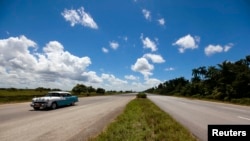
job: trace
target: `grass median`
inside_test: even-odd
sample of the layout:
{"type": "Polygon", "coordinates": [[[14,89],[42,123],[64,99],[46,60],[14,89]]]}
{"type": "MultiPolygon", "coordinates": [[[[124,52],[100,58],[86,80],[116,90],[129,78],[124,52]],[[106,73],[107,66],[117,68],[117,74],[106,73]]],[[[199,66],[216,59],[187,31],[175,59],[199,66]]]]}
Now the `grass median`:
{"type": "Polygon", "coordinates": [[[89,139],[92,141],[125,141],[123,140],[130,141],[187,141],[196,141],[196,138],[185,128],[177,122],[174,119],[159,108],[153,103],[149,100],[145,98],[136,98],[129,103],[126,107],[124,112],[119,116],[117,117],[115,121],[110,124],[103,132],[96,137],[89,139]]]}

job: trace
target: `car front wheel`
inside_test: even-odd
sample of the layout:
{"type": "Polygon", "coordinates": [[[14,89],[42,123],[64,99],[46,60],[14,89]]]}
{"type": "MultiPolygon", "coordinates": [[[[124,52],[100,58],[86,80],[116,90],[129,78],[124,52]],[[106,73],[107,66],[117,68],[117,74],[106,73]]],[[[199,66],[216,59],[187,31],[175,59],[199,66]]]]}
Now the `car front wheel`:
{"type": "Polygon", "coordinates": [[[34,110],[39,110],[41,108],[39,107],[33,107],[34,110]]]}
{"type": "Polygon", "coordinates": [[[51,110],[52,108],[53,110],[57,108],[57,105],[54,101],[51,106],[51,110]]]}

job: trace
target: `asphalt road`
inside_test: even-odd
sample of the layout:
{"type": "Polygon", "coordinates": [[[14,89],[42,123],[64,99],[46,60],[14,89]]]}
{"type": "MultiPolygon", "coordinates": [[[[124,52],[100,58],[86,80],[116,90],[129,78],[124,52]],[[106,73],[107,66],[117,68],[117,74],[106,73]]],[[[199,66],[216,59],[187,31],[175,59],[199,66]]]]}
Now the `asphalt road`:
{"type": "Polygon", "coordinates": [[[161,108],[163,110],[172,116],[176,120],[180,123],[196,136],[199,140],[203,141],[207,141],[207,126],[210,124],[250,124],[250,106],[241,106],[237,105],[220,103],[197,100],[192,100],[183,98],[179,98],[167,96],[152,95],[148,95],[148,98],[161,108]]]}
{"type": "Polygon", "coordinates": [[[48,141],[52,140],[57,141],[68,141],[87,140],[89,137],[94,136],[101,132],[116,116],[120,114],[128,102],[134,98],[135,98],[135,94],[125,94],[127,95],[105,96],[99,96],[93,97],[79,98],[79,102],[77,102],[75,106],[71,106],[60,108],[55,110],[51,110],[45,111],[44,110],[34,111],[32,107],[29,106],[30,102],[27,103],[9,104],[0,105],[0,141],[48,141]]]}

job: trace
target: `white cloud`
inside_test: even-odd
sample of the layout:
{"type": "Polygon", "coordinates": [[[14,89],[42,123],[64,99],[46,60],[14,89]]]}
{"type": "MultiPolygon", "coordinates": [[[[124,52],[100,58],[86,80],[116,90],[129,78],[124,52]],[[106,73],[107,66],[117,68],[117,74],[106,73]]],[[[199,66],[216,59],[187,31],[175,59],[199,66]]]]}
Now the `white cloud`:
{"type": "Polygon", "coordinates": [[[115,50],[119,47],[119,43],[115,41],[111,41],[113,42],[109,42],[110,47],[115,50]]]}
{"type": "Polygon", "coordinates": [[[171,45],[177,45],[179,47],[179,51],[180,53],[184,53],[186,49],[194,49],[198,48],[198,44],[200,41],[200,37],[197,36],[193,37],[189,34],[185,36],[180,38],[181,39],[179,39],[174,43],[171,45]]]}
{"type": "Polygon", "coordinates": [[[124,78],[128,80],[139,80],[139,78],[133,75],[125,75],[124,78]]]}
{"type": "Polygon", "coordinates": [[[103,80],[107,80],[111,85],[112,83],[112,86],[116,86],[121,85],[129,83],[128,82],[115,77],[115,76],[111,74],[107,74],[103,73],[101,77],[103,80]]]}
{"type": "Polygon", "coordinates": [[[234,44],[230,43],[224,46],[224,47],[220,45],[209,45],[206,47],[205,47],[204,51],[207,56],[208,56],[212,55],[216,53],[227,52],[234,46],[232,45],[234,44]]]}
{"type": "Polygon", "coordinates": [[[176,70],[172,67],[168,67],[170,68],[166,68],[165,71],[172,71],[176,70]]]}
{"type": "Polygon", "coordinates": [[[150,51],[156,51],[157,50],[157,46],[155,42],[149,39],[148,37],[144,38],[143,39],[143,35],[142,33],[140,37],[143,44],[144,49],[145,48],[148,48],[152,50],[150,51]]]}
{"type": "Polygon", "coordinates": [[[108,53],[110,51],[104,47],[103,46],[102,50],[104,53],[108,53]]]}
{"type": "Polygon", "coordinates": [[[224,52],[228,52],[233,46],[235,44],[230,43],[224,46],[224,52]]]}
{"type": "Polygon", "coordinates": [[[159,24],[163,26],[165,25],[165,21],[164,18],[160,18],[162,19],[158,19],[159,24]]]}
{"type": "Polygon", "coordinates": [[[41,86],[55,87],[59,87],[63,89],[72,88],[75,81],[89,81],[89,83],[96,82],[100,82],[100,79],[92,72],[86,72],[86,68],[92,63],[89,57],[79,57],[75,56],[68,52],[64,50],[64,47],[57,41],[52,41],[47,44],[43,48],[43,52],[41,53],[36,52],[36,43],[22,35],[23,36],[17,37],[12,37],[5,39],[0,40],[0,85],[7,87],[23,87],[21,88],[29,87],[33,87],[33,88],[41,86]],[[90,77],[86,79],[88,75],[92,77],[90,80],[90,77]],[[68,83],[67,85],[64,83],[68,83]]]}
{"type": "Polygon", "coordinates": [[[70,10],[66,9],[61,13],[62,15],[65,19],[65,20],[70,22],[71,24],[71,26],[75,26],[75,24],[80,24],[84,26],[89,27],[94,29],[98,29],[98,27],[96,23],[89,13],[88,13],[84,11],[84,7],[80,7],[79,9],[75,10],[76,9],[72,9],[70,10]]]}
{"type": "Polygon", "coordinates": [[[151,75],[153,74],[151,72],[154,68],[154,66],[150,64],[147,60],[148,59],[142,58],[138,58],[135,64],[131,66],[131,69],[136,72],[139,72],[144,75],[145,80],[146,79],[151,75]]]}
{"type": "Polygon", "coordinates": [[[144,54],[143,57],[147,59],[149,59],[154,63],[161,63],[165,62],[165,61],[161,55],[154,54],[148,53],[149,54],[144,54]]]}
{"type": "Polygon", "coordinates": [[[146,20],[151,20],[151,12],[150,11],[146,9],[142,9],[142,12],[146,20]]]}
{"type": "Polygon", "coordinates": [[[84,72],[80,75],[82,76],[84,81],[92,83],[101,83],[103,81],[102,78],[98,77],[96,74],[96,72],[90,71],[88,72],[84,72]]]}
{"type": "Polygon", "coordinates": [[[27,70],[34,69],[32,65],[36,63],[36,58],[30,54],[30,50],[28,49],[35,49],[36,47],[37,46],[35,42],[29,39],[22,35],[23,36],[17,37],[11,37],[7,39],[0,40],[0,65],[2,66],[6,66],[8,70],[12,70],[19,69],[27,70]]]}
{"type": "Polygon", "coordinates": [[[151,88],[155,86],[157,86],[161,83],[163,83],[159,80],[154,78],[150,78],[145,81],[145,85],[150,86],[152,86],[148,88],[151,88]]]}
{"type": "Polygon", "coordinates": [[[64,51],[64,47],[57,41],[50,41],[43,49],[44,53],[42,54],[37,53],[38,59],[38,65],[37,63],[36,71],[40,72],[47,75],[54,74],[52,75],[57,75],[61,77],[64,77],[72,79],[77,79],[75,80],[81,79],[80,73],[84,71],[91,63],[91,61],[89,57],[84,57],[80,58],[69,53],[70,52],[64,51]]]}
{"type": "Polygon", "coordinates": [[[148,79],[148,76],[153,74],[151,72],[154,68],[154,66],[148,63],[147,59],[143,58],[139,58],[135,64],[131,66],[132,70],[142,73],[145,77],[144,83],[139,81],[139,77],[132,75],[125,75],[124,80],[119,78],[112,74],[103,73],[99,77],[95,71],[88,70],[88,68],[91,64],[91,59],[88,57],[80,57],[76,56],[65,50],[63,45],[57,41],[51,41],[46,44],[39,50],[43,50],[41,52],[37,52],[37,44],[33,41],[24,36],[19,37],[12,37],[5,39],[0,39],[0,86],[3,87],[28,88],[46,87],[49,88],[58,88],[64,90],[71,90],[76,84],[80,84],[82,83],[88,86],[92,86],[96,88],[100,87],[109,90],[132,90],[141,91],[154,86],[154,81],[150,80],[157,80],[153,78],[148,79]],[[127,79],[128,80],[132,80],[138,83],[128,83],[127,79]]]}

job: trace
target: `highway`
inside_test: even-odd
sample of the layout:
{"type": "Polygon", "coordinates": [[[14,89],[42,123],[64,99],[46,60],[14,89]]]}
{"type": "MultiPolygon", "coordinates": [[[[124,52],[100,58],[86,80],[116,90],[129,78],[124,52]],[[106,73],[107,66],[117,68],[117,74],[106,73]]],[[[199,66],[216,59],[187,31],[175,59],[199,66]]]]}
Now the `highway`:
{"type": "MultiPolygon", "coordinates": [[[[79,102],[74,106],[70,106],[56,109],[57,110],[44,110],[34,111],[32,107],[29,106],[30,102],[13,104],[6,104],[0,105],[0,141],[46,141],[50,140],[61,141],[86,141],[90,137],[98,134],[121,113],[128,102],[135,98],[135,94],[125,94],[127,95],[106,96],[102,96],[79,98],[79,102]]],[[[207,124],[250,124],[250,106],[243,106],[198,100],[192,100],[184,98],[180,98],[167,96],[152,95],[148,94],[147,97],[164,111],[172,116],[176,120],[189,130],[189,131],[201,141],[207,141],[207,124]]]]}
{"type": "Polygon", "coordinates": [[[32,107],[29,106],[30,102],[13,104],[6,104],[0,105],[0,141],[48,141],[52,140],[57,141],[83,141],[88,140],[89,137],[94,136],[98,134],[113,120],[122,112],[128,102],[135,98],[135,94],[121,94],[123,95],[109,96],[102,96],[79,98],[79,102],[77,102],[75,106],[71,106],[59,108],[55,110],[42,110],[34,111],[32,107]]]}
{"type": "Polygon", "coordinates": [[[245,124],[250,125],[250,106],[242,106],[215,102],[211,102],[199,100],[192,100],[184,98],[180,98],[167,96],[153,95],[147,94],[148,98],[164,111],[172,116],[176,120],[189,130],[195,136],[201,141],[207,141],[207,126],[210,124],[245,124]]]}

